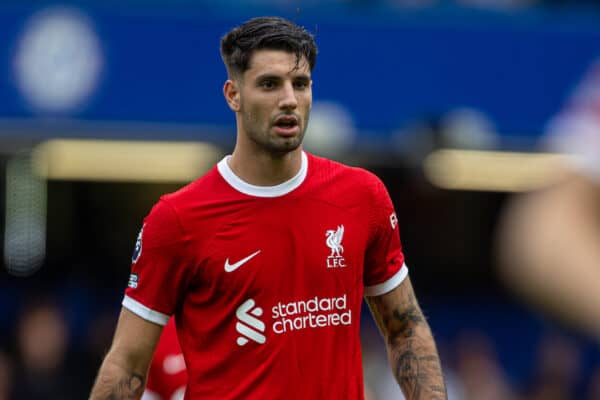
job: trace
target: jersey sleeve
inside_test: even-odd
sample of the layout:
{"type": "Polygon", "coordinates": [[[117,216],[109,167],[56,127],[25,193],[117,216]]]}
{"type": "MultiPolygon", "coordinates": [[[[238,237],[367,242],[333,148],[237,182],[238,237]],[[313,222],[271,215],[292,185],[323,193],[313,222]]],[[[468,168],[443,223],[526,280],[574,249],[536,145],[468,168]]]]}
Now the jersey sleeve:
{"type": "Polygon", "coordinates": [[[122,304],[126,308],[146,320],[162,325],[168,322],[169,316],[173,314],[184,293],[190,273],[189,261],[186,255],[188,239],[184,233],[175,210],[165,200],[161,200],[153,208],[150,213],[145,219],[141,230],[138,236],[132,259],[130,277],[122,304]]]}
{"type": "Polygon", "coordinates": [[[407,277],[408,269],[405,264],[401,244],[397,218],[389,195],[384,185],[378,178],[375,178],[372,203],[369,207],[369,228],[370,236],[365,258],[364,283],[366,296],[377,296],[387,293],[399,285],[407,277]]]}

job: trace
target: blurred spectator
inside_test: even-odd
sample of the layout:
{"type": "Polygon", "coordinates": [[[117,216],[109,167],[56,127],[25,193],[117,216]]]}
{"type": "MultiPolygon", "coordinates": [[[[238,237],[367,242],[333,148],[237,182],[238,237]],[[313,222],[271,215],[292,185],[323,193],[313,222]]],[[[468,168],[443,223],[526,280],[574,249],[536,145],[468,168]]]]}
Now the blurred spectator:
{"type": "Polygon", "coordinates": [[[526,389],[525,398],[529,400],[567,400],[577,398],[576,392],[578,381],[581,371],[581,356],[580,351],[574,343],[565,338],[558,335],[548,334],[542,337],[538,350],[536,368],[530,387],[526,389]]]}
{"type": "Polygon", "coordinates": [[[459,380],[462,382],[465,400],[477,400],[481,399],[492,400],[508,400],[515,399],[515,395],[507,378],[502,368],[497,359],[496,351],[493,343],[487,335],[479,332],[465,332],[460,335],[456,345],[456,367],[459,380]]]}
{"type": "Polygon", "coordinates": [[[41,302],[27,308],[21,317],[17,327],[17,344],[19,358],[15,375],[14,390],[16,399],[39,400],[37,399],[68,400],[78,398],[84,398],[77,376],[70,373],[66,365],[67,360],[68,332],[66,323],[60,309],[51,303],[45,303],[41,302]]]}
{"type": "Polygon", "coordinates": [[[524,297],[527,301],[561,320],[572,324],[600,341],[600,110],[600,61],[592,66],[582,82],[576,89],[566,108],[550,124],[544,143],[544,149],[570,154],[570,162],[565,167],[565,174],[547,187],[537,191],[517,196],[510,202],[502,218],[499,230],[499,261],[500,273],[508,285],[524,297]]]}
{"type": "Polygon", "coordinates": [[[372,320],[363,316],[363,320],[361,324],[361,338],[363,361],[363,371],[365,383],[365,390],[366,400],[382,400],[388,398],[396,398],[403,399],[402,394],[392,374],[389,369],[387,356],[382,344],[382,338],[372,320]]]}

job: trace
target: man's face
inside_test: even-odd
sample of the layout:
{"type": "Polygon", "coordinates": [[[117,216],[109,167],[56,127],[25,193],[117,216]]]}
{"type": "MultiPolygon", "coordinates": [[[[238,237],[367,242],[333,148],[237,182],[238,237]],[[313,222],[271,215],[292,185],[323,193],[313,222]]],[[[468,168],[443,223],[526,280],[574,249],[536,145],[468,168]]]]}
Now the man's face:
{"type": "Polygon", "coordinates": [[[296,69],[296,55],[285,51],[265,50],[259,50],[254,53],[251,59],[250,68],[244,72],[243,76],[239,83],[240,87],[239,111],[242,131],[253,144],[272,153],[286,153],[299,147],[302,142],[308,122],[312,101],[312,94],[310,69],[306,59],[302,58],[296,69]]]}

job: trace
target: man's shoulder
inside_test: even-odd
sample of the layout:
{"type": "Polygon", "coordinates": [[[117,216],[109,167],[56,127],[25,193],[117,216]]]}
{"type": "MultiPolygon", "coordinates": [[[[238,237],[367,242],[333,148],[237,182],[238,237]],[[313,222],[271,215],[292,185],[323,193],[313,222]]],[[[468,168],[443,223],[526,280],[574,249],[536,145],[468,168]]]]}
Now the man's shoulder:
{"type": "Polygon", "coordinates": [[[151,220],[163,227],[166,225],[181,225],[188,216],[192,210],[198,211],[202,209],[201,205],[219,195],[219,190],[214,188],[218,187],[216,168],[213,168],[203,176],[173,192],[162,195],[159,200],[155,203],[146,219],[151,220]]]}
{"type": "Polygon", "coordinates": [[[381,184],[381,180],[373,173],[365,168],[353,166],[337,161],[331,159],[309,154],[309,165],[313,166],[316,173],[321,176],[326,177],[334,181],[336,185],[347,183],[355,188],[373,189],[377,187],[381,184]]]}
{"type": "Polygon", "coordinates": [[[216,167],[214,167],[202,176],[173,192],[162,195],[160,199],[169,203],[176,208],[185,206],[191,202],[204,199],[208,196],[218,196],[219,191],[215,190],[217,185],[219,184],[219,175],[216,167]]]}

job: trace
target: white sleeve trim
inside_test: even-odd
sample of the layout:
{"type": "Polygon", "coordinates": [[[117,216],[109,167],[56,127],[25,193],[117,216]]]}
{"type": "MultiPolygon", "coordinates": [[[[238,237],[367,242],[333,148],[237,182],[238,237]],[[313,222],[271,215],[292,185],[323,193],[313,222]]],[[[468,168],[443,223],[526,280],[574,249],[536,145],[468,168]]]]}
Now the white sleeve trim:
{"type": "Polygon", "coordinates": [[[382,295],[394,289],[402,283],[408,274],[408,267],[404,263],[399,271],[390,278],[382,283],[371,286],[365,287],[364,294],[366,296],[377,296],[382,295]]]}
{"type": "Polygon", "coordinates": [[[170,317],[167,315],[151,309],[130,297],[125,296],[122,302],[122,306],[126,308],[135,314],[142,318],[146,320],[163,326],[166,325],[170,317]]]}

